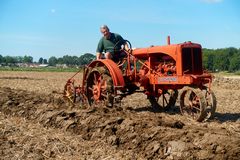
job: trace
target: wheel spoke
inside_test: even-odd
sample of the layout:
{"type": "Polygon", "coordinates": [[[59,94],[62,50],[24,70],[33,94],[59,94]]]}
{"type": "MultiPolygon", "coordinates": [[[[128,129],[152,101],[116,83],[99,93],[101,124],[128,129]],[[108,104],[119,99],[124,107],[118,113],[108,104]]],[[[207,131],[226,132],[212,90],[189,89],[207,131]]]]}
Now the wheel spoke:
{"type": "Polygon", "coordinates": [[[169,103],[166,97],[163,95],[164,99],[167,105],[169,103]]]}
{"type": "Polygon", "coordinates": [[[101,86],[100,85],[101,89],[105,89],[107,85],[106,86],[106,81],[104,80],[102,80],[100,84],[101,86]]]}
{"type": "Polygon", "coordinates": [[[195,109],[199,111],[200,111],[200,108],[195,106],[191,107],[195,109]]]}
{"type": "Polygon", "coordinates": [[[190,100],[186,101],[188,102],[187,105],[187,106],[191,107],[193,104],[194,103],[190,100]]]}
{"type": "Polygon", "coordinates": [[[194,96],[192,100],[198,101],[199,99],[197,95],[195,93],[194,96]]]}
{"type": "Polygon", "coordinates": [[[94,75],[94,80],[93,81],[96,86],[97,82],[98,84],[97,77],[96,73],[92,74],[94,75]]]}
{"type": "Polygon", "coordinates": [[[195,95],[193,91],[191,91],[189,98],[190,100],[194,100],[194,95],[195,95]]]}
{"type": "Polygon", "coordinates": [[[107,97],[107,95],[105,93],[101,93],[101,96],[105,97],[106,99],[107,97]]]}
{"type": "Polygon", "coordinates": [[[93,91],[93,88],[89,87],[87,88],[92,91],[93,91]]]}
{"type": "Polygon", "coordinates": [[[163,108],[165,106],[164,101],[164,97],[165,99],[164,94],[162,94],[162,106],[163,108]]]}
{"type": "Polygon", "coordinates": [[[171,95],[167,90],[166,94],[171,95]]]}
{"type": "Polygon", "coordinates": [[[97,80],[100,85],[103,80],[102,76],[99,76],[97,80]]]}

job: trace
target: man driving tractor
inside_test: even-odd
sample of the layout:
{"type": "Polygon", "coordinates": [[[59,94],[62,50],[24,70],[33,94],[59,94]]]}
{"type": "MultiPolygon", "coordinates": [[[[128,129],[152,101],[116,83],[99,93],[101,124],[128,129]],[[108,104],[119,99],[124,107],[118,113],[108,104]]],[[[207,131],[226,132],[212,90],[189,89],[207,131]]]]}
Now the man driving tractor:
{"type": "Polygon", "coordinates": [[[102,58],[103,52],[105,52],[105,58],[107,59],[111,59],[116,62],[120,59],[119,58],[126,56],[126,54],[125,53],[121,51],[123,45],[125,48],[125,50],[129,50],[129,48],[126,42],[122,37],[122,36],[116,33],[111,33],[107,25],[103,25],[100,27],[100,31],[103,35],[103,36],[99,41],[96,52],[97,52],[96,55],[97,60],[102,58]]]}

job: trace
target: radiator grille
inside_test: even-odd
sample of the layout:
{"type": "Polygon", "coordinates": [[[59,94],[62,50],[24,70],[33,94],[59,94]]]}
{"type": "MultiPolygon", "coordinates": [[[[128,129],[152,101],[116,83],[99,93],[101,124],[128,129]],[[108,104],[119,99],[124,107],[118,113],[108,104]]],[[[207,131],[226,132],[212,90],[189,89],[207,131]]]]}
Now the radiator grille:
{"type": "Polygon", "coordinates": [[[202,57],[201,48],[183,48],[182,51],[182,59],[183,73],[186,74],[201,74],[203,73],[202,66],[202,57]]]}

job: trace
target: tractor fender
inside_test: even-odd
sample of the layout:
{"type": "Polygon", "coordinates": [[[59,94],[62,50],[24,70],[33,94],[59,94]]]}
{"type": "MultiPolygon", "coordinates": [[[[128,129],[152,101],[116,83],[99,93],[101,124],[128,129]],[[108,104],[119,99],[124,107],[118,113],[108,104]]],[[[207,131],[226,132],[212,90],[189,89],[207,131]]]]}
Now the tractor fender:
{"type": "MultiPolygon", "coordinates": [[[[96,60],[91,62],[88,66],[87,68],[89,69],[90,68],[98,67],[102,66],[106,66],[106,67],[109,71],[112,78],[114,87],[118,89],[120,89],[124,88],[125,84],[122,72],[119,68],[116,63],[109,59],[99,59],[101,60],[96,60]]],[[[88,71],[89,70],[85,71],[88,72],[88,71]]]]}

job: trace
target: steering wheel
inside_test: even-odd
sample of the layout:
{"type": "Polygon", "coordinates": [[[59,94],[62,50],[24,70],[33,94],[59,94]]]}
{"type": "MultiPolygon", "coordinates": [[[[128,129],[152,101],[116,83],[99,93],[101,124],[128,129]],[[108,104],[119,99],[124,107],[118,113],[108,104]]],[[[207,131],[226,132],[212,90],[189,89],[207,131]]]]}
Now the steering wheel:
{"type": "Polygon", "coordinates": [[[125,57],[126,59],[127,55],[128,57],[129,51],[131,55],[132,49],[131,43],[127,40],[121,40],[117,42],[114,46],[114,55],[115,55],[113,59],[113,61],[117,63],[119,67],[123,67],[122,66],[126,61],[125,57]],[[126,43],[127,44],[129,49],[127,50],[125,47],[126,43]],[[120,48],[119,50],[119,46],[121,44],[120,48]]]}
{"type": "Polygon", "coordinates": [[[125,44],[127,44],[130,50],[131,51],[132,51],[132,47],[131,43],[127,40],[121,40],[119,41],[115,44],[113,49],[115,54],[118,52],[123,50],[124,51],[129,52],[127,49],[126,51],[125,44]],[[118,49],[119,44],[121,44],[121,49],[118,49]]]}

